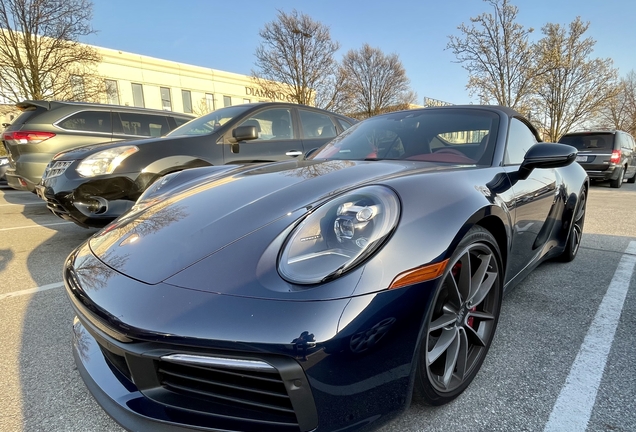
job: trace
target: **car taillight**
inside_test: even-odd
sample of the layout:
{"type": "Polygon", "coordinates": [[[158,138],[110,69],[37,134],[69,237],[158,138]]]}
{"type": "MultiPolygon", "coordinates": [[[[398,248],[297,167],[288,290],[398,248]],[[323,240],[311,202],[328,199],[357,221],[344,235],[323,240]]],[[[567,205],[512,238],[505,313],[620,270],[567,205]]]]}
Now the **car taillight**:
{"type": "Polygon", "coordinates": [[[610,158],[610,162],[613,163],[620,163],[621,155],[621,150],[613,150],[610,158]]]}
{"type": "Polygon", "coordinates": [[[11,132],[5,132],[2,136],[4,140],[11,144],[15,145],[20,144],[37,144],[55,136],[57,134],[48,132],[28,131],[15,131],[11,132]]]}

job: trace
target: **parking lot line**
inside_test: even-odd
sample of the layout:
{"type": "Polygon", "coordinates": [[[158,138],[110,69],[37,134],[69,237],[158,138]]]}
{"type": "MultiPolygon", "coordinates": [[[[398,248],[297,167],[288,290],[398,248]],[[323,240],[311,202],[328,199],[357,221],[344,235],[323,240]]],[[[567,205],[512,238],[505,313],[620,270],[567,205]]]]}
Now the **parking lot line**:
{"type": "Polygon", "coordinates": [[[631,241],[621,258],[619,264],[573,364],[565,384],[558,397],[543,432],[559,432],[563,431],[578,432],[585,432],[595,403],[596,397],[621,314],[623,306],[630,284],[636,262],[636,241],[631,241]]]}
{"type": "Polygon", "coordinates": [[[17,291],[3,294],[0,294],[0,301],[5,300],[3,299],[9,298],[32,294],[52,289],[53,289],[65,286],[63,282],[54,283],[34,288],[17,291]]]}
{"type": "Polygon", "coordinates": [[[57,222],[59,223],[41,224],[35,224],[26,226],[22,226],[6,228],[0,228],[0,231],[5,231],[22,229],[29,228],[46,227],[59,225],[66,224],[73,224],[73,222],[57,222]]]}

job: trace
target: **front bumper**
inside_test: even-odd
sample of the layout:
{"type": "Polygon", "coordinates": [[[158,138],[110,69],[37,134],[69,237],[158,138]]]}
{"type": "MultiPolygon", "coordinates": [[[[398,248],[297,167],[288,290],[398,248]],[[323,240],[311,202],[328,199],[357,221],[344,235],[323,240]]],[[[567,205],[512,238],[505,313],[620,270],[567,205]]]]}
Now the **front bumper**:
{"type": "Polygon", "coordinates": [[[40,183],[34,187],[35,191],[47,204],[47,208],[58,217],[74,222],[83,227],[91,227],[102,228],[127,211],[131,208],[142,191],[134,180],[138,173],[128,174],[120,174],[116,176],[105,176],[89,179],[80,177],[73,174],[74,170],[69,168],[66,173],[53,177],[42,179],[40,183]]]}
{"type": "Polygon", "coordinates": [[[414,375],[413,361],[417,350],[421,325],[435,281],[401,289],[337,300],[296,302],[258,299],[216,294],[178,288],[165,284],[147,285],[124,276],[105,266],[84,248],[70,257],[63,272],[67,290],[78,319],[74,326],[74,353],[80,373],[97,401],[116,421],[131,430],[280,431],[303,431],[368,430],[394,417],[409,405],[414,375]],[[218,369],[197,368],[204,375],[196,377],[200,385],[187,381],[190,370],[167,371],[165,355],[182,354],[259,361],[273,366],[283,395],[261,388],[237,379],[209,385],[210,376],[219,373],[218,369]],[[174,387],[164,377],[180,375],[180,386],[174,387]],[[239,385],[257,396],[246,396],[233,388],[239,385]],[[244,398],[260,406],[245,409],[244,398]],[[278,404],[287,399],[286,411],[278,404]],[[90,268],[90,276],[81,270],[90,268]]]}

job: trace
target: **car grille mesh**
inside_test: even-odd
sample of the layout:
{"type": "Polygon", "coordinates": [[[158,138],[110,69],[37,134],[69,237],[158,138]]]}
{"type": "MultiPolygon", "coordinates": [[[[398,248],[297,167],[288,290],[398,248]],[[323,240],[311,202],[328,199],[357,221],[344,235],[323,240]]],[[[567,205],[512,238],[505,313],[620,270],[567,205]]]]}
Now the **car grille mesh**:
{"type": "Polygon", "coordinates": [[[297,430],[297,420],[284,384],[279,374],[275,372],[238,371],[200,366],[178,364],[160,360],[157,364],[158,377],[162,386],[168,390],[177,394],[209,403],[223,405],[225,412],[233,416],[248,418],[255,422],[276,423],[293,427],[297,430]]]}
{"type": "Polygon", "coordinates": [[[42,178],[45,179],[56,177],[64,173],[68,167],[72,164],[72,161],[51,161],[47,166],[44,173],[42,178]]]}

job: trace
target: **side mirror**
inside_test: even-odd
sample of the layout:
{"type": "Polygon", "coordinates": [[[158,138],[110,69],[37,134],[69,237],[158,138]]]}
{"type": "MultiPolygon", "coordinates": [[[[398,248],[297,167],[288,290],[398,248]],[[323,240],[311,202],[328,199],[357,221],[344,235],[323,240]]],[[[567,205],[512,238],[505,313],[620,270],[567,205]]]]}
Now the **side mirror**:
{"type": "Polygon", "coordinates": [[[256,126],[239,126],[232,131],[232,136],[235,142],[239,142],[244,141],[258,139],[258,134],[256,126]]]}
{"type": "Polygon", "coordinates": [[[318,147],[311,149],[305,153],[303,157],[305,160],[307,159],[318,150],[318,147]]]}
{"type": "Polygon", "coordinates": [[[577,149],[568,145],[556,143],[538,143],[531,147],[527,152],[519,169],[519,179],[523,180],[528,178],[532,170],[539,168],[552,168],[563,167],[568,165],[575,161],[577,154],[577,149]]]}

